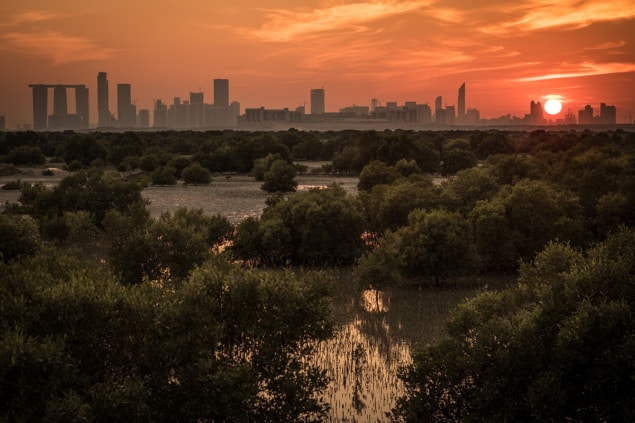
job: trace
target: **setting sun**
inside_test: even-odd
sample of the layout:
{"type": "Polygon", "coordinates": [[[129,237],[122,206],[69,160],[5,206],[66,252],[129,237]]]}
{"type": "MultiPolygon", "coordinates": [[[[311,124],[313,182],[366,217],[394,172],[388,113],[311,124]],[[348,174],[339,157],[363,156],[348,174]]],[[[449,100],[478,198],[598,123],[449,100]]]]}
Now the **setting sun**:
{"type": "Polygon", "coordinates": [[[558,100],[554,98],[551,98],[546,101],[544,105],[544,111],[551,115],[555,115],[559,113],[562,109],[562,103],[558,100]]]}

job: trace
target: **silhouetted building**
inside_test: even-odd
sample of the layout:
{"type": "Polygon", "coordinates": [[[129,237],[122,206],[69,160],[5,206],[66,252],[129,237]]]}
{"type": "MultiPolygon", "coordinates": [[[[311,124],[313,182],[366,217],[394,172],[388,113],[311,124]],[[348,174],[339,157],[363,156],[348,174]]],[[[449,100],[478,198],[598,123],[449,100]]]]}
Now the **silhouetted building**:
{"type": "Polygon", "coordinates": [[[2,131],[6,130],[6,117],[4,115],[0,115],[0,131],[2,131]]]}
{"type": "Polygon", "coordinates": [[[31,85],[33,98],[33,128],[36,130],[46,130],[48,126],[47,124],[48,118],[48,87],[45,85],[39,84],[37,85],[31,85]]]}
{"type": "Polygon", "coordinates": [[[480,113],[478,109],[472,108],[468,108],[463,123],[465,124],[474,125],[479,123],[480,119],[480,113]]]}
{"type": "Polygon", "coordinates": [[[601,103],[600,108],[600,119],[602,124],[614,125],[617,123],[616,114],[616,106],[608,106],[604,103],[601,103]]]}
{"type": "Polygon", "coordinates": [[[303,114],[297,111],[291,111],[287,108],[281,109],[267,109],[263,107],[258,108],[247,108],[245,111],[245,122],[253,124],[280,123],[288,123],[301,122],[303,114]]]}
{"type": "Polygon", "coordinates": [[[581,125],[586,125],[593,124],[594,122],[593,111],[593,107],[590,105],[586,105],[584,109],[578,111],[578,124],[581,125]]]}
{"type": "Polygon", "coordinates": [[[132,104],[131,97],[131,84],[117,84],[117,110],[118,126],[122,128],[131,128],[136,126],[136,107],[132,104]]]}
{"type": "Polygon", "coordinates": [[[80,128],[84,129],[89,127],[89,99],[88,88],[84,85],[79,85],[75,87],[76,113],[77,117],[79,121],[80,128]]]}
{"type": "Polygon", "coordinates": [[[358,106],[354,105],[352,106],[348,106],[340,109],[341,114],[346,117],[358,117],[356,118],[362,117],[366,118],[369,117],[370,111],[369,106],[358,106]]]}
{"type": "Polygon", "coordinates": [[[454,125],[456,122],[456,111],[454,106],[453,105],[451,106],[447,106],[445,109],[445,123],[448,125],[454,125]]]}
{"type": "Polygon", "coordinates": [[[174,97],[174,100],[168,111],[168,126],[172,128],[182,128],[186,127],[188,111],[188,108],[186,104],[182,103],[180,97],[174,97]]]}
{"type": "Polygon", "coordinates": [[[229,79],[214,79],[214,106],[221,107],[229,107],[229,79]]]}
{"type": "Polygon", "coordinates": [[[375,111],[377,107],[381,106],[380,105],[380,103],[379,99],[373,98],[375,99],[371,99],[370,111],[371,113],[375,111]]]}
{"type": "Polygon", "coordinates": [[[138,113],[138,121],[137,126],[140,128],[149,128],[150,126],[150,113],[148,109],[140,109],[138,113]]]}
{"type": "Polygon", "coordinates": [[[577,123],[575,115],[569,111],[565,116],[564,120],[564,124],[567,125],[574,125],[577,123]]]}
{"type": "Polygon", "coordinates": [[[321,115],[325,113],[325,91],[323,87],[318,89],[311,89],[310,93],[311,99],[311,115],[321,115]]]}
{"type": "Polygon", "coordinates": [[[446,124],[446,120],[445,111],[443,108],[443,103],[442,96],[438,96],[435,100],[435,122],[439,124],[446,124]]]}
{"type": "Polygon", "coordinates": [[[57,129],[78,129],[88,127],[88,120],[89,116],[88,109],[88,90],[85,85],[40,84],[31,84],[33,96],[33,128],[36,130],[57,129]],[[76,114],[68,114],[67,88],[71,88],[75,89],[75,102],[76,114]],[[53,109],[53,113],[48,115],[48,88],[54,88],[53,109]]]}
{"type": "Polygon", "coordinates": [[[102,127],[113,126],[113,120],[112,115],[109,109],[109,90],[107,76],[107,72],[99,72],[97,78],[97,94],[98,126],[102,127]]]}
{"type": "Polygon", "coordinates": [[[168,127],[168,112],[167,105],[162,102],[162,100],[156,100],[154,109],[153,124],[154,128],[164,128],[168,127]]]}
{"type": "Polygon", "coordinates": [[[529,124],[536,125],[540,125],[544,124],[544,119],[543,108],[540,101],[536,102],[532,100],[530,104],[530,113],[529,118],[530,120],[529,124]]]}
{"type": "Polygon", "coordinates": [[[417,107],[417,121],[424,124],[428,124],[432,122],[432,112],[430,107],[427,103],[425,104],[419,104],[415,107],[417,107]]]}
{"type": "Polygon", "coordinates": [[[205,126],[206,117],[204,101],[204,92],[190,92],[190,101],[189,118],[188,127],[193,128],[199,128],[205,126]]]}
{"type": "Polygon", "coordinates": [[[465,83],[463,83],[460,87],[458,93],[458,108],[457,112],[458,112],[457,118],[459,123],[463,123],[465,119],[466,110],[465,107],[465,83]]]}

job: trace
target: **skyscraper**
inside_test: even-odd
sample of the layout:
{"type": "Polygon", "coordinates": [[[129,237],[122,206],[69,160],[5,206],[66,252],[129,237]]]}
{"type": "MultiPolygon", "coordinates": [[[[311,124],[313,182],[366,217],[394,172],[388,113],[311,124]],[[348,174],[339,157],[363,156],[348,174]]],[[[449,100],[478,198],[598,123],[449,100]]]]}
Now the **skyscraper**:
{"type": "Polygon", "coordinates": [[[89,128],[89,101],[88,88],[84,85],[78,85],[75,87],[76,103],[76,114],[78,118],[78,123],[81,128],[89,128]]]}
{"type": "Polygon", "coordinates": [[[545,124],[544,123],[543,112],[543,108],[540,101],[536,102],[532,100],[530,104],[530,114],[531,120],[530,124],[539,125],[545,124]]]}
{"type": "Polygon", "coordinates": [[[316,115],[325,114],[325,91],[323,87],[319,89],[311,89],[310,96],[311,94],[311,114],[316,115]]]}
{"type": "Polygon", "coordinates": [[[66,87],[63,85],[58,85],[54,87],[53,111],[53,115],[58,116],[66,116],[68,113],[67,100],[67,96],[66,87]]]}
{"type": "Polygon", "coordinates": [[[457,119],[459,123],[463,123],[465,119],[465,83],[463,83],[460,87],[458,93],[458,108],[457,113],[458,111],[457,119]]]}
{"type": "Polygon", "coordinates": [[[46,130],[48,125],[47,124],[48,114],[47,110],[48,106],[48,90],[47,86],[38,84],[39,85],[31,85],[33,98],[33,128],[36,130],[46,130]]]}
{"type": "Polygon", "coordinates": [[[98,118],[98,126],[103,127],[111,125],[109,106],[108,81],[106,72],[98,72],[97,82],[98,96],[97,102],[98,118]]]}
{"type": "Polygon", "coordinates": [[[118,126],[123,128],[134,127],[136,126],[136,108],[132,106],[131,95],[131,84],[117,84],[117,110],[118,126]]]}
{"type": "Polygon", "coordinates": [[[443,103],[442,96],[438,96],[435,100],[435,122],[438,124],[446,124],[446,115],[445,111],[443,107],[443,103]]]}
{"type": "Polygon", "coordinates": [[[214,79],[214,106],[221,107],[229,107],[229,79],[214,79]]]}
{"type": "Polygon", "coordinates": [[[604,103],[600,103],[600,117],[601,123],[606,124],[616,124],[617,121],[616,116],[616,106],[608,106],[604,103]]]}

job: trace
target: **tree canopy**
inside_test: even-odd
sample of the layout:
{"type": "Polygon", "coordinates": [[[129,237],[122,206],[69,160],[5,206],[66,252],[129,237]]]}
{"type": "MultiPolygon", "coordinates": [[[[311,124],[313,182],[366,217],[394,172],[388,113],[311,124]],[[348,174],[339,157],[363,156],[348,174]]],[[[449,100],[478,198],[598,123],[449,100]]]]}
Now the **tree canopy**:
{"type": "Polygon", "coordinates": [[[585,254],[566,244],[551,243],[530,263],[523,265],[518,285],[505,291],[484,293],[460,306],[447,323],[448,337],[424,348],[414,356],[414,362],[402,374],[407,393],[398,402],[391,419],[396,422],[448,421],[631,421],[635,416],[635,366],[631,358],[635,355],[635,321],[632,311],[635,304],[635,230],[624,228],[590,250],[585,254]]]}

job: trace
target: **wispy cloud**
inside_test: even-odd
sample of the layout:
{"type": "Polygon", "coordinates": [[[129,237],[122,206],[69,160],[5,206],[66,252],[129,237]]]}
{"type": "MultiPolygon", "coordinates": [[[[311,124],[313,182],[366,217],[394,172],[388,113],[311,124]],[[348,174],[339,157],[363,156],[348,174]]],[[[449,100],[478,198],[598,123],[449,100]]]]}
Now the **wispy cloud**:
{"type": "Polygon", "coordinates": [[[609,41],[598,44],[599,45],[589,46],[585,47],[584,50],[603,50],[601,51],[615,49],[622,47],[626,45],[626,41],[609,41]]]}
{"type": "Polygon", "coordinates": [[[114,49],[101,47],[92,40],[63,34],[55,31],[46,31],[48,32],[30,33],[26,33],[14,32],[2,35],[2,39],[10,45],[20,50],[43,57],[49,58],[55,65],[59,65],[72,62],[100,60],[104,60],[109,58],[115,53],[114,49]]]}
{"type": "Polygon", "coordinates": [[[252,30],[243,30],[243,34],[265,41],[272,41],[283,42],[293,40],[299,37],[330,31],[360,32],[368,29],[366,24],[380,19],[415,11],[434,3],[430,0],[416,0],[408,1],[382,0],[333,5],[308,11],[294,11],[277,9],[265,11],[269,20],[258,29],[252,30]]]}
{"type": "Polygon", "coordinates": [[[561,72],[552,73],[534,76],[530,77],[518,78],[517,82],[530,82],[548,80],[572,78],[622,73],[635,72],[635,63],[600,63],[584,62],[572,69],[566,69],[561,72]]]}
{"type": "Polygon", "coordinates": [[[565,0],[557,2],[546,0],[531,0],[520,4],[516,3],[504,11],[515,18],[482,27],[483,32],[496,35],[522,31],[539,30],[553,28],[582,28],[598,22],[614,21],[635,18],[635,2],[631,0],[615,0],[611,1],[601,0],[589,0],[585,1],[575,0],[565,0]]]}
{"type": "Polygon", "coordinates": [[[51,20],[58,19],[64,17],[64,16],[57,13],[41,10],[31,10],[27,11],[18,12],[12,15],[8,16],[7,20],[0,22],[0,28],[5,27],[3,28],[19,25],[33,23],[38,23],[51,20]]]}

